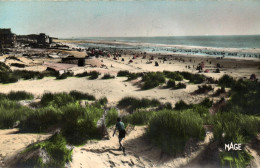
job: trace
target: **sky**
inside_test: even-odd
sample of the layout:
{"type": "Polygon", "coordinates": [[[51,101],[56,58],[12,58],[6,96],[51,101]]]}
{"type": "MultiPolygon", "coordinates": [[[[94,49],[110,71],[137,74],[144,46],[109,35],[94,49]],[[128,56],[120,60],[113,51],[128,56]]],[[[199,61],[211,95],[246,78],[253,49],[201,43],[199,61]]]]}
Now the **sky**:
{"type": "Polygon", "coordinates": [[[9,2],[0,0],[0,28],[11,28],[13,33],[22,34],[45,33],[54,37],[64,38],[93,37],[113,37],[136,36],[186,36],[209,35],[260,35],[260,0],[232,0],[224,0],[220,1],[214,0],[159,1],[129,1],[125,2],[121,1],[47,1],[26,1],[18,2],[20,1],[9,2]]]}

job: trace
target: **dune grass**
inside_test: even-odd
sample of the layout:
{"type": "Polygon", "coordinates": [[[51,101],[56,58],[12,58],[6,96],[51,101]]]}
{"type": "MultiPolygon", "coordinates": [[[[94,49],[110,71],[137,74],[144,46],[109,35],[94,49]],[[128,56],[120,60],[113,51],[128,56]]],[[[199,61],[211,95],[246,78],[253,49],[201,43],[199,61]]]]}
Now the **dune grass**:
{"type": "Polygon", "coordinates": [[[229,88],[233,86],[235,82],[235,79],[234,81],[233,77],[230,76],[225,74],[226,75],[224,75],[220,78],[218,83],[219,83],[220,86],[226,88],[226,87],[229,88]]]}
{"type": "Polygon", "coordinates": [[[224,87],[220,87],[222,88],[218,88],[214,93],[213,96],[218,96],[222,94],[222,93],[226,93],[226,91],[224,87]]]}
{"type": "Polygon", "coordinates": [[[89,72],[89,77],[90,75],[89,79],[92,80],[97,79],[99,77],[100,73],[96,71],[93,71],[89,72]]]}
{"type": "MultiPolygon", "coordinates": [[[[213,120],[214,130],[213,128],[214,139],[220,142],[220,146],[223,148],[225,144],[229,144],[230,142],[235,143],[241,144],[245,144],[252,140],[259,133],[260,129],[260,121],[258,117],[241,114],[234,112],[230,111],[230,112],[221,113],[217,113],[214,117],[213,115],[213,120]]],[[[220,153],[220,157],[222,166],[239,167],[247,167],[251,161],[252,157],[243,147],[241,151],[224,151],[220,153]]]]}
{"type": "Polygon", "coordinates": [[[137,111],[133,113],[134,114],[124,116],[123,119],[123,120],[126,124],[139,125],[147,125],[155,114],[157,112],[151,111],[137,111]]]}
{"type": "Polygon", "coordinates": [[[207,85],[205,84],[203,85],[199,85],[197,90],[196,90],[193,92],[197,94],[201,94],[208,93],[210,91],[214,90],[214,89],[211,85],[207,85]]]}
{"type": "Polygon", "coordinates": [[[82,107],[78,104],[71,104],[67,106],[62,108],[63,113],[63,131],[62,129],[63,134],[66,138],[69,143],[78,145],[81,144],[85,143],[87,140],[92,139],[97,139],[101,138],[100,132],[98,130],[97,126],[97,122],[101,117],[103,114],[103,109],[96,107],[92,106],[88,106],[85,108],[82,107]]]}
{"type": "Polygon", "coordinates": [[[243,150],[241,151],[225,151],[220,153],[220,157],[222,166],[224,167],[239,168],[248,167],[252,158],[253,158],[247,151],[243,150]]]}
{"type": "Polygon", "coordinates": [[[73,75],[74,74],[70,72],[66,72],[60,75],[57,75],[56,78],[58,80],[66,79],[68,77],[72,77],[73,75]]]}
{"type": "Polygon", "coordinates": [[[106,126],[109,127],[115,124],[119,115],[116,109],[114,108],[110,109],[107,113],[106,118],[106,126]]]}
{"type": "Polygon", "coordinates": [[[121,99],[118,103],[118,107],[123,108],[127,108],[131,111],[133,111],[137,109],[144,108],[153,107],[157,107],[162,104],[156,99],[150,99],[144,98],[140,99],[132,97],[125,97],[121,99]]]}
{"type": "Polygon", "coordinates": [[[89,76],[89,73],[87,72],[82,72],[84,73],[80,73],[75,76],[77,77],[85,77],[89,76]]]}
{"type": "Polygon", "coordinates": [[[69,92],[69,96],[70,95],[76,100],[92,100],[93,101],[97,99],[94,97],[94,96],[87,93],[83,93],[75,90],[73,90],[69,92]]]}
{"type": "Polygon", "coordinates": [[[19,77],[10,72],[0,72],[0,83],[6,84],[9,83],[14,83],[18,81],[19,79],[19,77]]]}
{"type": "Polygon", "coordinates": [[[134,80],[138,78],[139,77],[141,76],[137,73],[129,73],[127,77],[128,77],[127,80],[128,81],[134,80]]]}
{"type": "Polygon", "coordinates": [[[105,97],[101,97],[100,99],[96,100],[96,101],[93,105],[93,106],[101,108],[105,106],[106,106],[107,102],[108,104],[108,99],[105,97]]]}
{"type": "Polygon", "coordinates": [[[101,78],[104,79],[114,79],[115,77],[115,76],[108,74],[103,74],[105,75],[101,78]]]}
{"type": "Polygon", "coordinates": [[[33,94],[23,91],[12,91],[7,94],[7,98],[10,100],[30,100],[34,98],[33,94]]]}
{"type": "Polygon", "coordinates": [[[1,99],[0,102],[0,129],[2,129],[11,128],[19,123],[16,123],[22,121],[20,120],[25,120],[32,112],[33,111],[29,108],[19,105],[17,102],[6,99],[1,99]]]}
{"type": "Polygon", "coordinates": [[[122,71],[121,69],[119,72],[118,70],[117,77],[129,77],[127,76],[131,73],[129,71],[125,70],[122,71]]]}
{"type": "Polygon", "coordinates": [[[199,74],[195,74],[188,72],[180,72],[180,73],[187,81],[188,79],[190,83],[199,84],[203,83],[206,79],[207,78],[203,75],[199,74]]]}
{"type": "Polygon", "coordinates": [[[28,156],[26,160],[22,160],[17,163],[16,166],[19,167],[64,167],[66,163],[72,161],[72,150],[67,148],[66,145],[66,141],[64,137],[59,133],[56,133],[49,139],[45,141],[37,143],[33,145],[26,149],[23,153],[25,155],[27,154],[28,156]],[[31,153],[38,150],[39,149],[41,149],[47,152],[47,156],[50,160],[46,163],[43,163],[43,159],[40,155],[32,155],[31,153]]]}
{"type": "Polygon", "coordinates": [[[202,141],[205,136],[205,132],[203,128],[203,122],[199,115],[190,110],[180,111],[166,110],[156,112],[155,116],[151,118],[151,119],[148,125],[147,134],[153,144],[160,147],[164,152],[170,155],[176,155],[182,153],[184,150],[186,142],[191,138],[194,138],[202,141]]]}
{"type": "Polygon", "coordinates": [[[64,106],[70,103],[75,102],[75,99],[70,94],[63,92],[61,93],[44,93],[41,99],[41,104],[42,106],[46,106],[51,105],[55,107],[59,107],[64,106]]]}
{"type": "Polygon", "coordinates": [[[239,113],[251,115],[258,115],[259,117],[260,108],[259,103],[260,105],[260,98],[259,100],[260,94],[260,83],[258,82],[251,81],[247,80],[243,80],[241,79],[235,82],[234,82],[231,88],[231,91],[229,92],[231,96],[229,101],[228,101],[226,106],[223,109],[223,111],[231,111],[229,110],[235,111],[239,113]]]}
{"type": "Polygon", "coordinates": [[[238,143],[246,143],[250,140],[256,136],[260,129],[260,120],[253,116],[246,115],[235,112],[230,111],[230,112],[221,113],[217,113],[214,117],[213,119],[214,129],[213,134],[214,132],[214,138],[224,143],[231,143],[229,142],[238,143]],[[224,136],[223,138],[223,134],[224,132],[224,136]]]}
{"type": "Polygon", "coordinates": [[[141,88],[144,90],[151,89],[160,85],[161,84],[165,83],[165,77],[163,73],[161,72],[148,72],[147,74],[146,72],[142,78],[142,80],[143,84],[141,88]]]}
{"type": "Polygon", "coordinates": [[[165,76],[166,77],[175,81],[181,81],[185,78],[179,73],[181,72],[176,71],[178,72],[163,71],[163,73],[165,76]]]}
{"type": "Polygon", "coordinates": [[[22,119],[20,126],[19,124],[20,131],[25,132],[44,132],[48,129],[52,129],[61,125],[62,117],[62,112],[60,109],[52,107],[53,106],[49,106],[43,108],[37,109],[34,111],[28,116],[23,120],[22,119]]]}
{"type": "Polygon", "coordinates": [[[0,72],[7,72],[11,71],[10,67],[5,64],[6,63],[0,62],[0,72]]]}
{"type": "Polygon", "coordinates": [[[13,74],[19,77],[20,78],[25,79],[23,80],[36,79],[40,79],[44,78],[44,75],[42,73],[34,71],[20,70],[17,70],[13,71],[13,74]]]}
{"type": "Polygon", "coordinates": [[[173,80],[171,79],[167,81],[167,88],[175,88],[176,85],[175,80],[173,80]]]}

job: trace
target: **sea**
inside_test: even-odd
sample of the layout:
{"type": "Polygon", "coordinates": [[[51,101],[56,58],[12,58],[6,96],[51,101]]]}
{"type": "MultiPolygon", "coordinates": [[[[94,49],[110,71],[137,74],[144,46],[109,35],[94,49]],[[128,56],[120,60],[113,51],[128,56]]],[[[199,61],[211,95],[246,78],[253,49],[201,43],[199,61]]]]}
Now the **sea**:
{"type": "MultiPolygon", "coordinates": [[[[68,40],[92,41],[99,42],[99,44],[95,43],[81,43],[77,46],[84,47],[89,47],[117,49],[130,49],[139,50],[145,52],[172,53],[172,52],[183,53],[187,51],[183,50],[175,50],[174,46],[178,45],[179,46],[192,46],[218,48],[226,48],[249,49],[260,49],[260,35],[235,35],[233,36],[180,36],[146,37],[96,37],[74,38],[68,40]],[[107,43],[111,41],[113,43],[107,43]]],[[[237,56],[247,56],[260,58],[260,53],[255,54],[251,55],[247,53],[235,55],[237,56]]],[[[208,54],[207,52],[197,52],[193,54],[203,55],[208,54]]]]}

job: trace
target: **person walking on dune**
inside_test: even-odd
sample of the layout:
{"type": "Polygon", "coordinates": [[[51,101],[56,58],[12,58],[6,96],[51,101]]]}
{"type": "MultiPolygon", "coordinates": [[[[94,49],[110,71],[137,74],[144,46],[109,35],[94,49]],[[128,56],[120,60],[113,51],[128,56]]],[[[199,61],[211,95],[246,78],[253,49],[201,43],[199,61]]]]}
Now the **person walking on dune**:
{"type": "Polygon", "coordinates": [[[117,118],[117,121],[116,126],[114,131],[113,136],[115,135],[117,129],[119,132],[119,137],[118,135],[119,140],[119,144],[120,144],[119,150],[123,150],[124,154],[125,153],[125,149],[122,144],[122,141],[124,137],[125,139],[125,135],[126,133],[124,124],[121,120],[121,118],[117,118]]]}

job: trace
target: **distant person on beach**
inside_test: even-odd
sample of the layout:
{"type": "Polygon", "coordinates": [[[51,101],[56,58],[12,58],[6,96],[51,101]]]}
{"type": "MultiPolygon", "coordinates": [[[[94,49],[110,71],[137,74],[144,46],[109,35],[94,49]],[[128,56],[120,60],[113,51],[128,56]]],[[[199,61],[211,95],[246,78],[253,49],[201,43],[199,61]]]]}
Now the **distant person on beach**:
{"type": "Polygon", "coordinates": [[[117,129],[119,132],[119,137],[118,135],[119,140],[119,144],[120,144],[119,150],[123,150],[124,154],[125,153],[125,149],[122,144],[121,141],[122,143],[123,138],[125,138],[125,135],[126,133],[124,124],[121,120],[121,118],[117,118],[117,121],[116,126],[114,131],[113,136],[115,135],[117,129]]]}

